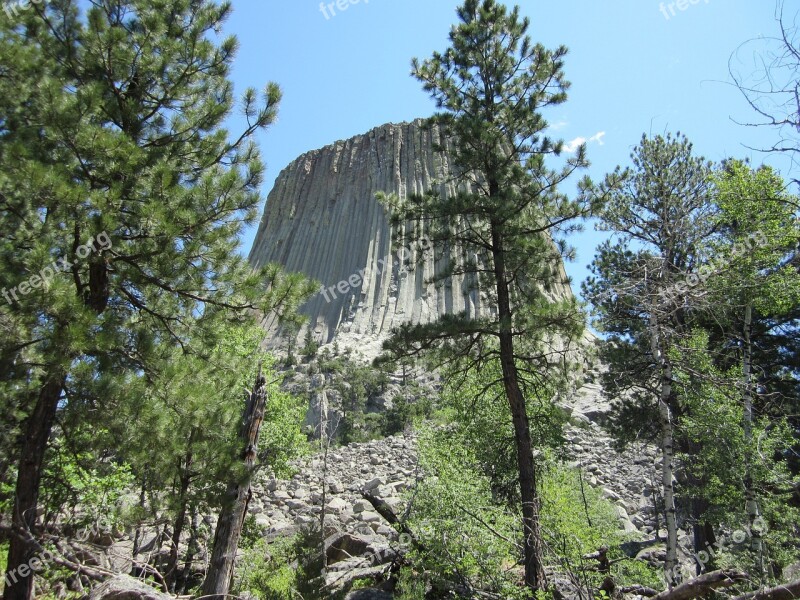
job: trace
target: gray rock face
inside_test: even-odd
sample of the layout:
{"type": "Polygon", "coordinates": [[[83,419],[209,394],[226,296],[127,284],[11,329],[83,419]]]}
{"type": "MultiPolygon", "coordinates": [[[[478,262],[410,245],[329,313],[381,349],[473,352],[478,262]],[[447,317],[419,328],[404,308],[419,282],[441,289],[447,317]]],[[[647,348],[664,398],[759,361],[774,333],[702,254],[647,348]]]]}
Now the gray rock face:
{"type": "MultiPolygon", "coordinates": [[[[384,125],[367,133],[302,155],[280,173],[268,198],[260,227],[250,254],[251,263],[258,266],[275,261],[290,271],[301,272],[322,283],[324,289],[307,303],[302,311],[310,317],[310,326],[318,342],[330,343],[335,334],[349,334],[358,338],[379,338],[404,321],[429,322],[442,314],[457,313],[479,314],[490,309],[475,288],[471,276],[458,276],[437,285],[426,282],[453,257],[459,259],[458,248],[438,248],[423,253],[425,244],[411,243],[408,228],[392,230],[384,207],[374,198],[377,192],[397,193],[401,198],[436,188],[445,198],[456,194],[457,186],[451,181],[456,169],[446,154],[434,151],[434,145],[447,145],[437,127],[426,129],[420,120],[409,123],[384,125]]],[[[557,293],[571,295],[568,286],[563,285],[557,293]]]]}

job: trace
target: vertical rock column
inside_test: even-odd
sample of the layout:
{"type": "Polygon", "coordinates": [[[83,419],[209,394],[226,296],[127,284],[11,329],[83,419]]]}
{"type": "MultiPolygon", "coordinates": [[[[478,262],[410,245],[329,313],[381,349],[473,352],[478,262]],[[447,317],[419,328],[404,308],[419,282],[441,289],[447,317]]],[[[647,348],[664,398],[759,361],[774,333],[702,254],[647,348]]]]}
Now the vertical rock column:
{"type": "Polygon", "coordinates": [[[428,322],[442,314],[466,311],[474,315],[481,311],[479,294],[461,277],[455,277],[452,282],[433,284],[426,283],[448,258],[428,252],[423,259],[416,246],[396,237],[403,233],[392,232],[384,209],[374,197],[380,191],[405,196],[422,193],[436,185],[445,197],[455,194],[452,167],[445,154],[434,151],[434,145],[442,142],[438,128],[423,128],[420,120],[409,123],[384,125],[364,134],[302,155],[280,173],[268,198],[262,220],[250,256],[251,263],[258,266],[271,262],[279,263],[290,271],[299,271],[320,282],[324,289],[304,305],[302,312],[310,317],[309,325],[316,339],[324,343],[331,342],[337,330],[382,338],[393,327],[405,321],[428,322]],[[410,252],[401,254],[393,247],[396,242],[405,243],[410,252]]]}

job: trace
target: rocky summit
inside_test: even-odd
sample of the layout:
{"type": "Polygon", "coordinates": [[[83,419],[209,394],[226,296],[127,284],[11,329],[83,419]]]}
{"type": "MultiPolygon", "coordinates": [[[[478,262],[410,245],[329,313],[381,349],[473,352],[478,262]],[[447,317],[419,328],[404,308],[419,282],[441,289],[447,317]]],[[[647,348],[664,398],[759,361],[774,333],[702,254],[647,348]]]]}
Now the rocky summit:
{"type": "MultiPolygon", "coordinates": [[[[464,312],[471,316],[491,309],[483,300],[475,283],[468,276],[456,275],[445,283],[434,285],[428,281],[446,265],[451,256],[459,257],[459,248],[429,248],[424,240],[411,240],[408,228],[391,226],[385,208],[376,200],[376,193],[397,194],[401,199],[435,189],[446,199],[459,191],[452,178],[457,170],[444,151],[449,145],[437,126],[426,126],[421,119],[409,123],[387,124],[347,140],[301,155],[280,173],[268,197],[262,220],[249,257],[254,266],[274,262],[293,272],[300,272],[321,283],[321,289],[303,308],[314,338],[324,344],[336,339],[367,354],[380,346],[375,343],[402,322],[429,323],[440,315],[464,312]]],[[[567,284],[554,287],[554,294],[572,297],[567,284]]],[[[305,329],[297,337],[304,338],[305,329]]]]}

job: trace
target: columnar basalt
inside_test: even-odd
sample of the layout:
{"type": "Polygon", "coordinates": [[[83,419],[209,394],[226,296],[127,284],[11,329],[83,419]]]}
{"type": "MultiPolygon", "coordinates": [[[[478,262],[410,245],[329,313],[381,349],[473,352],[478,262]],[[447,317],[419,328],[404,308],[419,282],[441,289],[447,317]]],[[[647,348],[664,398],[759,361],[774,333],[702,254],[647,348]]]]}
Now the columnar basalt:
{"type": "MultiPolygon", "coordinates": [[[[249,258],[255,266],[275,261],[290,271],[299,271],[320,282],[323,288],[303,308],[317,341],[330,343],[338,332],[381,339],[395,326],[407,321],[422,323],[436,319],[439,315],[464,312],[472,316],[492,309],[479,292],[472,276],[456,276],[444,282],[430,283],[431,278],[460,253],[459,248],[439,248],[422,253],[424,243],[413,243],[407,226],[392,230],[385,209],[376,199],[376,192],[397,193],[401,198],[435,189],[446,198],[457,193],[456,168],[446,153],[436,149],[447,144],[439,128],[419,120],[409,123],[384,125],[356,137],[302,155],[280,173],[268,198],[264,215],[249,258]]],[[[568,297],[572,293],[564,283],[557,292],[568,297]]]]}

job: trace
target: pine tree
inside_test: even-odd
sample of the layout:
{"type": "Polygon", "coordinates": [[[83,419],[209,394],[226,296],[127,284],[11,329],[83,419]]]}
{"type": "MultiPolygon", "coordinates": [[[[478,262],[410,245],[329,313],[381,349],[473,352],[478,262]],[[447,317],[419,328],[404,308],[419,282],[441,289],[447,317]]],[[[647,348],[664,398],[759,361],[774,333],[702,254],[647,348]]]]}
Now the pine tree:
{"type": "Polygon", "coordinates": [[[677,520],[674,482],[675,424],[681,408],[674,384],[676,363],[673,350],[688,332],[694,308],[685,302],[685,281],[697,266],[704,241],[714,230],[709,188],[710,164],[692,154],[692,146],[685,137],[659,136],[652,139],[644,137],[632,154],[633,170],[616,170],[626,182],[613,194],[601,218],[600,228],[610,231],[620,239],[604,242],[591,266],[593,276],[584,283],[584,294],[593,304],[596,328],[608,334],[601,344],[601,357],[610,368],[603,378],[604,391],[610,397],[623,400],[618,405],[616,433],[628,442],[630,436],[644,431],[658,436],[663,456],[662,473],[662,493],[667,531],[666,576],[671,583],[677,564],[677,520]]]}
{"type": "Polygon", "coordinates": [[[423,62],[413,61],[413,73],[441,110],[432,121],[441,128],[450,158],[461,171],[454,184],[460,193],[443,198],[434,190],[413,198],[384,197],[398,226],[406,225],[403,236],[428,235],[438,249],[449,250],[449,266],[438,275],[439,280],[461,273],[485,294],[496,315],[449,315],[432,324],[402,327],[385,347],[390,356],[401,358],[425,352],[443,362],[465,359],[461,364],[465,372],[477,371],[484,364],[497,359],[504,393],[512,415],[521,504],[525,583],[533,590],[547,585],[542,557],[537,470],[524,390],[556,377],[555,372],[564,367],[566,349],[582,330],[583,321],[574,300],[555,300],[550,293],[556,285],[567,285],[560,267],[561,254],[569,253],[564,243],[555,244],[552,237],[577,229],[575,220],[590,213],[599,204],[586,181],[582,182],[577,199],[569,199],[557,186],[588,164],[583,146],[557,170],[549,169],[544,162],[562,149],[543,133],[548,125],[540,111],[565,102],[568,85],[563,72],[564,46],[551,51],[529,40],[529,20],[493,0],[467,0],[457,11],[459,23],[451,29],[449,49],[423,62]]]}
{"type": "MultiPolygon", "coordinates": [[[[150,349],[166,339],[181,347],[198,321],[186,318],[214,307],[229,311],[289,309],[306,289],[300,278],[281,277],[274,267],[254,273],[236,251],[238,232],[256,217],[263,168],[252,136],[274,120],[281,91],[270,83],[262,94],[247,89],[241,104],[248,125],[234,136],[220,126],[235,104],[228,72],[237,47],[234,37],[214,41],[232,6],[204,0],[97,0],[83,16],[73,0],[55,0],[46,4],[33,4],[21,15],[0,14],[0,57],[5,91],[0,118],[0,263],[4,300],[0,322],[9,322],[19,335],[17,343],[2,350],[19,365],[13,396],[23,415],[12,523],[16,533],[35,530],[43,458],[58,409],[74,401],[71,383],[76,374],[126,372],[146,369],[150,349]]],[[[17,534],[12,537],[7,569],[11,573],[32,558],[32,547],[17,534]]],[[[32,595],[32,578],[28,575],[5,588],[4,599],[24,600],[32,595]]]]}

